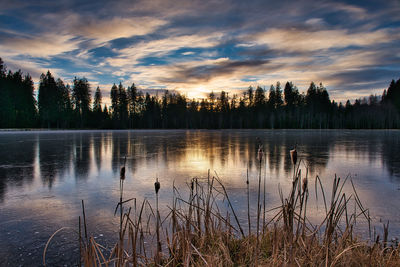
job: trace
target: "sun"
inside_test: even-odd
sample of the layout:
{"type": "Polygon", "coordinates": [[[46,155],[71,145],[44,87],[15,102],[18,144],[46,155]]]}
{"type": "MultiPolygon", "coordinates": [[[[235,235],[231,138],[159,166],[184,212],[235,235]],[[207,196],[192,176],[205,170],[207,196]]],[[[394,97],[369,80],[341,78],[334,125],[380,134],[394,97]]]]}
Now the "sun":
{"type": "Polygon", "coordinates": [[[198,85],[200,86],[195,86],[189,90],[186,89],[185,92],[188,98],[191,99],[200,99],[206,97],[210,90],[205,86],[203,85],[198,85]]]}

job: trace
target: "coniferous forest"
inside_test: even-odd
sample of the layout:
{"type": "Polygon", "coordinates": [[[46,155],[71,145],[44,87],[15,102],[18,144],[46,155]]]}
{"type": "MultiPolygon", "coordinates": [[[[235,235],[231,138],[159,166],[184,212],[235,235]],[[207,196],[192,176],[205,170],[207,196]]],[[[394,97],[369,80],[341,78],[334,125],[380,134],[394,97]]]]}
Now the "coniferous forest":
{"type": "Polygon", "coordinates": [[[383,91],[381,96],[372,95],[352,102],[348,101],[344,104],[331,101],[326,88],[321,84],[317,85],[312,82],[305,93],[300,93],[295,85],[289,81],[282,85],[278,82],[267,90],[260,87],[254,88],[250,87],[240,95],[229,95],[227,91],[211,93],[204,99],[189,99],[182,94],[165,92],[161,95],[156,96],[141,92],[134,84],[126,88],[121,83],[110,88],[111,106],[102,105],[102,93],[99,88],[92,88],[86,78],[75,78],[71,86],[56,78],[49,72],[41,75],[36,97],[32,78],[29,74],[25,75],[20,71],[14,72],[8,71],[0,57],[0,128],[23,128],[82,129],[92,128],[105,129],[187,129],[206,128],[210,129],[249,128],[301,128],[326,129],[335,128],[364,129],[400,128],[400,79],[389,82],[388,89],[383,91]],[[94,98],[90,96],[94,89],[94,98]]]}

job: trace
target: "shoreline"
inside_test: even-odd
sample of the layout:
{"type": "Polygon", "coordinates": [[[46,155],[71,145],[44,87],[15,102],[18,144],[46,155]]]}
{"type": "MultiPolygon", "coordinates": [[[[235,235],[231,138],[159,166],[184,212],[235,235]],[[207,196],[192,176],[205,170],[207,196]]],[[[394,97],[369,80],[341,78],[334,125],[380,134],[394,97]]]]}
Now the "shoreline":
{"type": "Polygon", "coordinates": [[[373,129],[363,128],[358,129],[350,128],[331,128],[327,129],[311,128],[256,128],[224,128],[220,129],[200,128],[175,128],[167,129],[163,128],[151,129],[146,128],[124,129],[102,129],[92,128],[72,129],[68,128],[62,129],[33,128],[10,128],[8,129],[0,129],[0,133],[5,132],[61,132],[72,131],[70,132],[89,131],[396,131],[400,130],[400,128],[377,128],[373,129]]]}

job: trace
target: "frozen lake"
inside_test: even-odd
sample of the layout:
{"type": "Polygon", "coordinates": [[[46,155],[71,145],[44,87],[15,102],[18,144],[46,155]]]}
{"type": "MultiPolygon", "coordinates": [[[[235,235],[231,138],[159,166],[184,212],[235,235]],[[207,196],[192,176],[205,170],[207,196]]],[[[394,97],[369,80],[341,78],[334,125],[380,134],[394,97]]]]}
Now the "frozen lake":
{"type": "MultiPolygon", "coordinates": [[[[356,130],[194,130],[139,131],[54,131],[0,132],[0,259],[5,266],[37,266],[41,264],[44,246],[51,234],[61,227],[67,226],[78,229],[78,217],[81,213],[81,199],[85,201],[89,231],[101,244],[112,245],[117,235],[119,218],[113,214],[119,198],[119,170],[126,156],[127,169],[124,190],[126,198],[135,197],[140,201],[144,198],[154,202],[154,182],[157,176],[161,182],[160,207],[165,210],[171,201],[172,183],[183,190],[192,177],[206,177],[209,169],[212,175],[215,171],[224,182],[241,219],[246,222],[246,173],[249,168],[252,204],[256,203],[258,168],[256,157],[259,141],[263,144],[266,160],[262,167],[262,174],[266,181],[267,207],[272,208],[279,205],[278,184],[286,193],[291,185],[293,171],[288,152],[296,143],[302,170],[308,167],[310,187],[314,189],[314,177],[319,175],[328,192],[335,175],[344,178],[350,176],[364,205],[369,208],[371,217],[378,230],[382,223],[390,220],[390,236],[400,236],[400,131],[356,130]]],[[[55,238],[49,249],[50,262],[59,265],[62,261],[70,265],[77,262],[78,248],[77,238],[71,231],[66,231],[55,238]]],[[[311,206],[310,217],[318,221],[322,210],[311,206]]],[[[352,184],[348,183],[345,190],[350,190],[352,184]]]]}

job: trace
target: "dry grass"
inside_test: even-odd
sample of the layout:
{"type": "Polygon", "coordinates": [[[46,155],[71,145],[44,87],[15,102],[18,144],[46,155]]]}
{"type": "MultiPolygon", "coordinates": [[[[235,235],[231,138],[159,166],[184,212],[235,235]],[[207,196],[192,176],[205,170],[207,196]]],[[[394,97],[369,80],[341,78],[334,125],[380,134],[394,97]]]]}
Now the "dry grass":
{"type": "MultiPolygon", "coordinates": [[[[210,175],[205,179],[192,179],[188,185],[189,195],[188,199],[182,198],[177,188],[173,185],[173,195],[168,214],[161,219],[157,207],[154,212],[149,202],[145,200],[137,207],[135,199],[123,200],[123,180],[126,168],[121,169],[121,197],[116,209],[120,211],[119,241],[105,258],[104,253],[105,249],[92,238],[87,236],[86,221],[83,208],[84,234],[79,224],[79,237],[81,248],[81,264],[85,266],[252,266],[256,265],[267,266],[400,266],[399,246],[387,242],[388,230],[388,223],[384,228],[383,238],[359,239],[354,232],[357,220],[363,219],[370,225],[369,211],[363,207],[352,182],[335,177],[329,199],[327,199],[322,183],[318,176],[314,180],[315,194],[324,205],[324,219],[317,225],[310,223],[307,217],[307,207],[309,192],[309,179],[306,174],[303,178],[300,169],[301,159],[298,164],[294,163],[292,189],[286,197],[280,189],[281,205],[272,210],[274,217],[269,221],[260,218],[261,168],[258,187],[257,222],[251,222],[248,210],[248,224],[257,225],[257,233],[252,233],[250,228],[245,233],[232,205],[226,189],[217,175],[210,175]],[[343,191],[344,184],[350,182],[353,188],[353,193],[347,196],[343,191]],[[217,204],[222,198],[228,205],[228,209],[223,212],[217,204]],[[130,201],[134,201],[133,208],[123,209],[130,201]],[[356,208],[349,209],[350,203],[355,203],[356,208]]],[[[158,200],[159,183],[155,188],[158,200]]]]}

